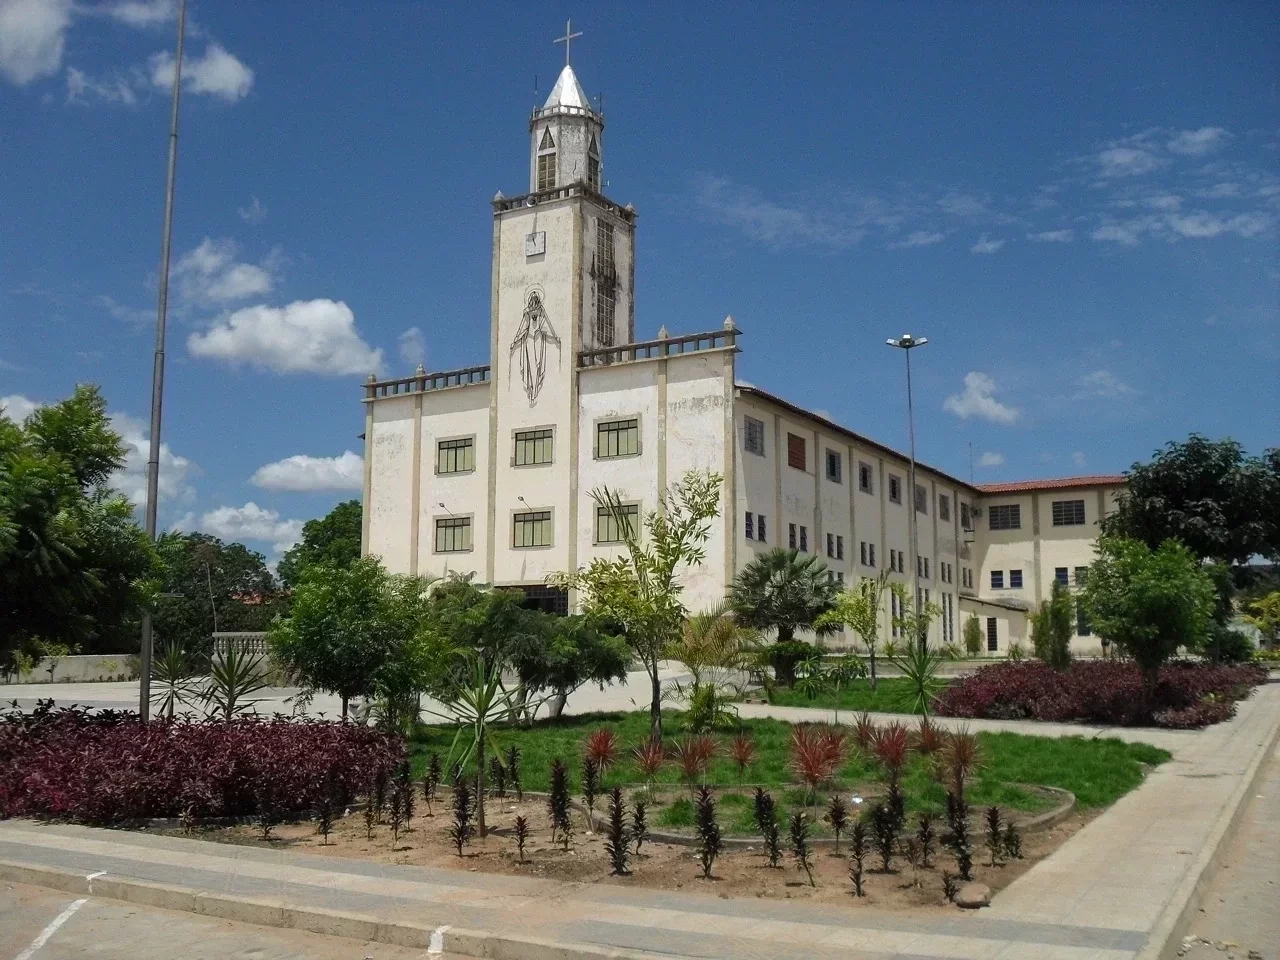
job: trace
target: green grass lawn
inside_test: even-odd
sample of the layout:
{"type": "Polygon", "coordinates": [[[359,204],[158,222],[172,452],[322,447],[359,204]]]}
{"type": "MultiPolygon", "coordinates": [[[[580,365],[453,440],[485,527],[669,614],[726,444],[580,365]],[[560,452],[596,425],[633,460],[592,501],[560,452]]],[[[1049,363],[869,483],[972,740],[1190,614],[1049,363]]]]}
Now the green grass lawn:
{"type": "MultiPolygon", "coordinates": [[[[1032,812],[1046,805],[1042,797],[1010,785],[1020,783],[1054,786],[1073,791],[1081,809],[1107,806],[1142,782],[1145,765],[1156,765],[1170,758],[1168,752],[1143,744],[1128,744],[1118,740],[1075,737],[1056,739],[1008,733],[979,733],[982,761],[966,792],[974,806],[999,805],[1032,812]]],[[[542,792],[549,788],[551,764],[557,756],[567,764],[572,792],[580,793],[582,746],[587,733],[601,727],[612,727],[622,743],[617,760],[604,777],[605,788],[639,785],[640,779],[631,757],[631,747],[648,739],[648,712],[585,715],[540,722],[530,727],[496,727],[496,739],[504,749],[514,743],[520,747],[523,787],[542,792]]],[[[741,793],[723,791],[719,797],[722,821],[731,833],[753,833],[750,788],[758,783],[771,790],[782,814],[805,802],[805,791],[787,769],[791,724],[769,719],[744,720],[741,727],[754,741],[757,758],[745,773],[741,793]]],[[[913,756],[902,784],[910,810],[943,811],[946,792],[933,776],[926,759],[913,756]]],[[[416,776],[421,776],[432,751],[446,761],[455,732],[453,727],[424,727],[410,742],[416,776]]],[[[835,785],[846,795],[859,788],[874,790],[880,779],[877,766],[852,748],[835,785]]],[[[667,791],[670,801],[653,812],[651,822],[672,826],[692,825],[692,807],[685,793],[667,791]]],[[[726,788],[738,786],[737,768],[728,754],[729,734],[719,734],[723,746],[710,771],[707,782],[726,788]]],[[[686,734],[683,714],[664,714],[664,732],[668,740],[686,734]]],[[[658,774],[657,784],[681,786],[679,771],[671,763],[658,774]]],[[[818,802],[825,804],[828,792],[822,792],[818,802]]]]}
{"type": "MultiPolygon", "coordinates": [[[[909,695],[909,682],[902,678],[879,678],[876,690],[872,689],[868,681],[860,680],[836,693],[827,690],[811,700],[798,690],[779,688],[774,690],[769,702],[775,705],[793,707],[809,707],[857,711],[909,713],[904,701],[909,695]]],[[[941,693],[947,681],[940,681],[936,692],[941,693]]]]}

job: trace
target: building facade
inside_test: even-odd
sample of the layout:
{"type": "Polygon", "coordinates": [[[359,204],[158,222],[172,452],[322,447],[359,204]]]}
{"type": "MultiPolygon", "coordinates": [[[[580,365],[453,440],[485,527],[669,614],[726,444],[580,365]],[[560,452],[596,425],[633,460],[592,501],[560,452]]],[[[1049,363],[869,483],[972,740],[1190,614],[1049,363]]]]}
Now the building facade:
{"type": "MultiPolygon", "coordinates": [[[[615,518],[598,508],[590,493],[603,485],[619,492],[636,521],[655,507],[660,492],[691,470],[713,471],[725,477],[721,511],[706,546],[707,562],[685,574],[686,603],[693,609],[709,608],[724,597],[727,584],[754,556],[779,545],[822,556],[832,579],[848,584],[885,572],[943,611],[931,628],[931,643],[960,642],[963,619],[977,615],[992,654],[1028,640],[1027,612],[1048,595],[1054,577],[1078,584],[1091,557],[1098,522],[1124,478],[1107,476],[979,487],[918,463],[912,492],[906,456],[734,377],[742,334],[730,318],[707,332],[636,341],[634,308],[636,211],[603,195],[604,117],[592,107],[571,67],[566,64],[545,104],[530,116],[529,192],[493,198],[490,359],[486,365],[386,380],[370,377],[365,386],[364,553],[378,555],[391,571],[419,575],[473,574],[477,581],[523,589],[532,603],[563,613],[575,599],[547,584],[548,577],[621,550],[615,518]],[[917,516],[917,548],[910,543],[910,509],[917,516]]],[[[1074,646],[1082,653],[1095,646],[1083,621],[1074,646]]],[[[891,610],[885,610],[884,637],[892,638],[891,610]]]]}

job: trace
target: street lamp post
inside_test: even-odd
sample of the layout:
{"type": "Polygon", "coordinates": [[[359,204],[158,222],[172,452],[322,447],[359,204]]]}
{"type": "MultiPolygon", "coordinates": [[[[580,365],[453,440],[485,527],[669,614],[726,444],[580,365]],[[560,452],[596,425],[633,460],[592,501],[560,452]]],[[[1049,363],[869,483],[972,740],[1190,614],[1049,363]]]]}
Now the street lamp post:
{"type": "MultiPolygon", "coordinates": [[[[897,339],[890,338],[886,341],[888,345],[904,350],[906,362],[909,444],[909,531],[914,590],[913,601],[918,616],[921,608],[920,565],[918,546],[918,528],[916,494],[916,467],[910,357],[911,349],[928,344],[927,338],[921,337],[917,338],[908,333],[897,339]]],[[[927,647],[927,635],[923,635],[918,639],[922,647],[927,647]]]]}
{"type": "MultiPolygon", "coordinates": [[[[178,13],[177,44],[173,82],[160,272],[156,340],[154,353],[146,500],[144,524],[148,539],[155,540],[157,524],[158,477],[161,446],[161,426],[168,286],[177,144],[181,74],[185,28],[186,0],[181,0],[178,13]]],[[[140,655],[139,716],[143,722],[149,720],[150,681],[152,665],[153,641],[151,609],[145,608],[142,613],[140,655]]]]}

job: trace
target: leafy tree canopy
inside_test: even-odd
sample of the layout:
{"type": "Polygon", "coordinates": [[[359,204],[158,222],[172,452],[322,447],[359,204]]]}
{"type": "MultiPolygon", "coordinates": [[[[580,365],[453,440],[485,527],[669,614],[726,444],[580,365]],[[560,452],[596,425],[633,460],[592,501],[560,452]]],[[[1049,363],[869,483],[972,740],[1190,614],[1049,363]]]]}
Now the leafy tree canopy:
{"type": "Polygon", "coordinates": [[[301,540],[283,555],[278,565],[279,578],[286,588],[291,588],[298,582],[305,567],[318,563],[323,563],[333,567],[346,568],[361,556],[362,508],[359,500],[352,499],[338,504],[325,517],[305,522],[301,540]]]}
{"type": "Polygon", "coordinates": [[[238,543],[225,543],[218,538],[204,533],[174,533],[161,534],[155,546],[164,565],[162,596],[157,598],[153,614],[154,631],[158,642],[176,644],[190,655],[197,657],[211,650],[211,636],[214,631],[266,631],[276,615],[288,612],[288,598],[282,594],[262,555],[238,543]]]}
{"type": "Polygon", "coordinates": [[[81,384],[68,400],[33,411],[21,425],[0,412],[0,658],[7,667],[23,656],[40,655],[45,645],[64,645],[83,650],[126,650],[134,647],[137,616],[153,585],[158,560],[149,542],[133,520],[131,504],[108,488],[111,475],[124,465],[125,445],[112,429],[101,394],[95,386],[81,384]]]}
{"type": "Polygon", "coordinates": [[[1196,558],[1234,565],[1246,564],[1254,555],[1280,559],[1280,449],[1270,449],[1260,457],[1249,457],[1240,444],[1230,439],[1215,441],[1194,433],[1184,442],[1172,442],[1156,452],[1149,463],[1134,463],[1127,474],[1127,487],[1118,499],[1118,511],[1103,520],[1103,533],[1138,540],[1155,549],[1171,537],[1181,541],[1196,558]]]}
{"type": "Polygon", "coordinates": [[[775,630],[779,644],[792,640],[797,629],[813,629],[822,632],[836,628],[832,621],[821,618],[834,607],[838,592],[836,585],[829,579],[827,565],[817,555],[803,554],[793,549],[775,548],[753,559],[736,577],[730,589],[730,605],[741,623],[762,630],[775,630]]]}

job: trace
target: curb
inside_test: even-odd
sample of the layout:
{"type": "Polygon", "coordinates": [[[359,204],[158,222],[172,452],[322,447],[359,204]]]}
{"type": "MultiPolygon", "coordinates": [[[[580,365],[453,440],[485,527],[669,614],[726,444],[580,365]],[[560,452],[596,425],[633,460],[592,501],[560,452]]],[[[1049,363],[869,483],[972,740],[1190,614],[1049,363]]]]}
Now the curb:
{"type": "Polygon", "coordinates": [[[445,953],[496,960],[672,960],[672,956],[590,944],[555,941],[516,934],[502,934],[408,920],[386,921],[370,915],[312,907],[299,907],[282,900],[235,895],[158,882],[113,876],[109,873],[84,875],[63,869],[0,859],[0,880],[44,887],[81,895],[99,897],[226,920],[420,949],[431,955],[445,953]]]}
{"type": "Polygon", "coordinates": [[[1134,960],[1175,960],[1182,945],[1182,938],[1188,930],[1221,863],[1222,857],[1238,830],[1248,796],[1254,792],[1263,768],[1280,737],[1280,710],[1276,714],[1263,736],[1263,742],[1250,761],[1240,782],[1230,799],[1228,806],[1214,826],[1207,844],[1163,911],[1148,936],[1146,944],[1134,960]]]}

